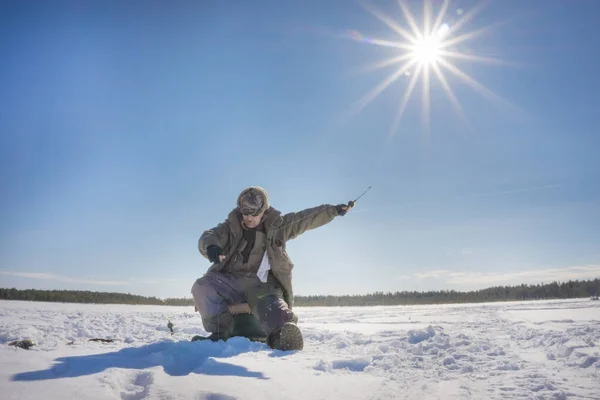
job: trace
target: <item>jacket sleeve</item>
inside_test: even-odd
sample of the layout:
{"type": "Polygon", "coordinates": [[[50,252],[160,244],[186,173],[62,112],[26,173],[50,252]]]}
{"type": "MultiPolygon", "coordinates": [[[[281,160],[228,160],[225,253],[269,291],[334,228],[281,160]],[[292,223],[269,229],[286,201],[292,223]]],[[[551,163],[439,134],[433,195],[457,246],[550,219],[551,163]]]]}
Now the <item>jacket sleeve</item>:
{"type": "Polygon", "coordinates": [[[204,231],[200,238],[199,237],[198,246],[199,252],[206,258],[208,258],[206,249],[211,245],[218,245],[221,249],[225,249],[228,244],[230,229],[229,223],[227,220],[211,229],[204,231]]]}
{"type": "Polygon", "coordinates": [[[295,238],[306,231],[320,227],[332,221],[338,214],[336,206],[332,205],[326,204],[296,212],[289,213],[284,215],[283,218],[284,240],[287,241],[295,238]]]}

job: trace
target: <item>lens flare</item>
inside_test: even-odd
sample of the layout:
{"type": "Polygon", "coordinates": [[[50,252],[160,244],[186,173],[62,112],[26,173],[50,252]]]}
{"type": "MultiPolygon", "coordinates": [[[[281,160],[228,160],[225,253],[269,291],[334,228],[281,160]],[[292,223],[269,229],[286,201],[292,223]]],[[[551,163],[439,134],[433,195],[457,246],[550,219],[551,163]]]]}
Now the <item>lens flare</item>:
{"type": "Polygon", "coordinates": [[[422,83],[422,110],[423,123],[427,131],[429,126],[430,90],[432,84],[439,84],[460,117],[466,121],[464,111],[452,89],[447,73],[460,80],[488,99],[505,104],[510,104],[455,65],[455,60],[493,64],[510,64],[501,60],[491,57],[464,52],[457,47],[488,32],[492,27],[491,25],[475,31],[461,32],[462,28],[484,8],[482,4],[466,12],[461,9],[455,10],[458,20],[451,25],[443,22],[449,11],[449,0],[444,0],[435,18],[432,12],[431,0],[424,0],[423,22],[421,27],[417,21],[403,0],[398,0],[405,22],[404,26],[389,16],[370,5],[360,3],[365,9],[395,32],[399,37],[398,41],[370,38],[354,30],[349,37],[362,43],[393,48],[397,53],[390,58],[376,62],[362,71],[367,72],[391,66],[396,67],[392,73],[355,103],[352,111],[357,112],[364,108],[385,90],[400,78],[408,78],[408,87],[406,87],[388,137],[393,137],[399,125],[406,107],[420,79],[422,83]]]}

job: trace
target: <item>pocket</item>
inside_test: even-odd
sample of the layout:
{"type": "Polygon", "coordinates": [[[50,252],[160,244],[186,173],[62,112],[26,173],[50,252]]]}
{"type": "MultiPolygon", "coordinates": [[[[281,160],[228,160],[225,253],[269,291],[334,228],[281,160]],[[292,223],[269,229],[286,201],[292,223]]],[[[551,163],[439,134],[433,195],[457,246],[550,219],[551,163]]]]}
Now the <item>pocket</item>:
{"type": "Polygon", "coordinates": [[[280,258],[283,269],[289,270],[293,269],[294,265],[293,261],[292,261],[284,247],[276,247],[276,252],[280,258]]]}
{"type": "Polygon", "coordinates": [[[287,252],[288,251],[283,250],[282,253],[283,256],[286,261],[292,265],[293,265],[293,263],[287,252]]]}

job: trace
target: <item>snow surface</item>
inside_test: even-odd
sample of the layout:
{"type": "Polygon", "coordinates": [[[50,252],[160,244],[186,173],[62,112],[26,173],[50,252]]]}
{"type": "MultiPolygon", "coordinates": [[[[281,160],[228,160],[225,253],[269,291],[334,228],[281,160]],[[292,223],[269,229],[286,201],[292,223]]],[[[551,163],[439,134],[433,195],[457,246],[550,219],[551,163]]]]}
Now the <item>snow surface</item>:
{"type": "Polygon", "coordinates": [[[600,301],[572,300],[452,305],[334,308],[296,308],[305,337],[305,349],[300,352],[280,352],[242,338],[235,338],[225,342],[188,342],[192,335],[204,333],[199,315],[190,307],[99,305],[0,301],[0,399],[11,399],[192,399],[196,400],[273,399],[600,399],[600,301]],[[29,350],[8,346],[9,341],[32,338],[38,344],[29,350]],[[89,338],[114,338],[114,343],[88,342],[89,338]],[[170,335],[167,320],[173,321],[175,334],[170,335]]]}

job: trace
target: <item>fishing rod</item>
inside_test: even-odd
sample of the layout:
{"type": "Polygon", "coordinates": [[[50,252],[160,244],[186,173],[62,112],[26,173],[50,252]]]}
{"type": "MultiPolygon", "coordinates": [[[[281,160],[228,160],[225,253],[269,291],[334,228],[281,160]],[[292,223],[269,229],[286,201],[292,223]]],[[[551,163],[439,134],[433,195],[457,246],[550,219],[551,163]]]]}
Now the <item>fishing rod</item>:
{"type": "Polygon", "coordinates": [[[365,194],[370,190],[372,186],[369,186],[363,193],[354,200],[349,201],[348,205],[350,208],[354,207],[355,203],[365,194]]]}

